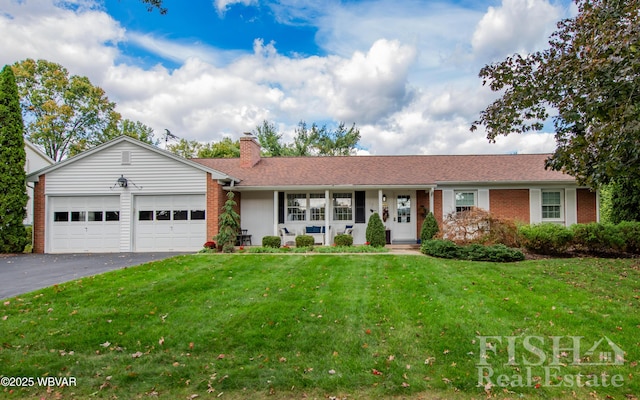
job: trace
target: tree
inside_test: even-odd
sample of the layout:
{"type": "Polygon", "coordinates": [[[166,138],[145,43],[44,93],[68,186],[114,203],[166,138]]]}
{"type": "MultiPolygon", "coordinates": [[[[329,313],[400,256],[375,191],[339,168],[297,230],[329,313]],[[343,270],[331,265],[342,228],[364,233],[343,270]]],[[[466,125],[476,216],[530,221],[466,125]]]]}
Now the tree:
{"type": "Polygon", "coordinates": [[[309,130],[307,127],[306,122],[300,120],[298,127],[295,131],[295,135],[293,143],[289,147],[293,156],[309,156],[313,155],[315,145],[320,135],[320,130],[314,122],[309,130]]]}
{"type": "Polygon", "coordinates": [[[91,143],[106,130],[116,125],[121,116],[114,111],[115,103],[109,101],[103,89],[92,85],[87,77],[71,76],[65,68],[58,64],[43,60],[26,59],[13,65],[19,92],[24,121],[26,121],[25,134],[30,141],[41,146],[47,155],[57,162],[69,155],[72,147],[85,141],[91,143]]]}
{"type": "MultiPolygon", "coordinates": [[[[640,0],[576,0],[578,11],[576,17],[560,21],[556,32],[551,35],[548,49],[524,56],[516,54],[501,62],[485,66],[480,72],[483,82],[495,91],[503,91],[502,95],[485,109],[471,127],[472,132],[479,124],[486,127],[488,140],[494,141],[497,136],[543,129],[544,123],[552,115],[556,134],[557,148],[547,163],[547,167],[564,171],[576,177],[579,182],[597,188],[612,182],[633,191],[629,197],[640,200],[640,168],[640,14],[640,0]]],[[[634,209],[640,209],[640,202],[634,202],[634,209]]]]}
{"type": "Polygon", "coordinates": [[[436,218],[432,212],[429,212],[425,218],[422,225],[420,234],[421,242],[423,243],[434,238],[439,231],[439,229],[436,218]]]}
{"type": "Polygon", "coordinates": [[[152,145],[157,146],[160,141],[154,137],[154,132],[152,128],[138,121],[134,121],[127,119],[120,119],[110,126],[103,132],[99,132],[90,138],[82,139],[70,146],[69,152],[69,156],[73,156],[82,152],[90,148],[121,136],[126,135],[152,145]]]}
{"type": "Polygon", "coordinates": [[[288,151],[287,146],[281,143],[282,134],[278,133],[277,129],[273,123],[264,120],[262,126],[257,126],[253,133],[257,137],[261,147],[263,155],[267,157],[276,157],[288,155],[288,151]]]}
{"type": "Polygon", "coordinates": [[[202,146],[198,141],[192,140],[181,139],[177,144],[172,144],[167,146],[166,150],[185,158],[194,158],[202,146]]]}
{"type": "Polygon", "coordinates": [[[373,213],[369,219],[366,230],[365,235],[367,241],[371,246],[376,247],[384,247],[386,243],[386,237],[385,226],[380,218],[378,213],[373,213]]]}
{"type": "Polygon", "coordinates": [[[219,217],[219,233],[214,238],[218,245],[218,248],[227,253],[233,252],[238,233],[240,232],[240,217],[234,208],[238,205],[234,200],[234,193],[230,190],[227,194],[227,199],[222,209],[222,212],[219,217]]]}
{"type": "Polygon", "coordinates": [[[211,142],[201,146],[197,151],[197,158],[240,158],[240,144],[239,140],[233,141],[228,137],[224,137],[220,142],[211,142]]]}
{"type": "Polygon", "coordinates": [[[26,206],[27,202],[25,164],[26,157],[23,133],[24,126],[20,107],[18,90],[13,72],[10,66],[5,66],[0,74],[0,157],[1,161],[0,166],[0,213],[0,253],[11,253],[22,252],[27,242],[26,233],[23,223],[26,213],[26,206]]]}
{"type": "Polygon", "coordinates": [[[167,13],[167,8],[163,7],[163,0],[139,0],[143,3],[147,5],[147,9],[150,13],[151,12],[155,9],[156,9],[163,15],[167,13]]]}
{"type": "Polygon", "coordinates": [[[347,156],[353,154],[360,139],[360,133],[355,124],[355,122],[350,129],[346,129],[344,122],[341,122],[336,130],[332,132],[327,130],[324,126],[319,132],[319,134],[316,140],[316,146],[319,155],[328,156],[347,156]]]}

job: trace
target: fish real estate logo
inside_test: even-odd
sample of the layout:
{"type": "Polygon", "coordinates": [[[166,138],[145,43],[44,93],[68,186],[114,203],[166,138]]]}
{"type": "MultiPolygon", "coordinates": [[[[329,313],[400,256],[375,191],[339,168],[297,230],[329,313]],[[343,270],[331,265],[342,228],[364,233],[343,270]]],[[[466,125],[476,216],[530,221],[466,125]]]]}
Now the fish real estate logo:
{"type": "Polygon", "coordinates": [[[592,342],[581,336],[476,336],[479,347],[479,354],[476,366],[477,370],[478,386],[490,390],[494,387],[506,388],[525,387],[621,387],[624,383],[624,374],[608,374],[605,367],[624,365],[624,351],[606,336],[592,342]],[[504,374],[505,367],[510,367],[512,372],[504,374]],[[593,373],[594,367],[599,367],[600,373],[593,373]]]}

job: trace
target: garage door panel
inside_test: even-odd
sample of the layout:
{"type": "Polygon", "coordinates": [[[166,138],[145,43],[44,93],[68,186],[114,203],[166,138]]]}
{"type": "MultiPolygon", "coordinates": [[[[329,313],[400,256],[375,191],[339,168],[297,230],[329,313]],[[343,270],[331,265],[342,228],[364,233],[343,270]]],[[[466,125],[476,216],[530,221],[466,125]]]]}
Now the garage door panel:
{"type": "Polygon", "coordinates": [[[136,196],[135,200],[134,243],[135,251],[195,251],[201,248],[206,239],[206,221],[197,217],[198,213],[192,212],[206,209],[205,195],[175,195],[173,196],[136,196]],[[145,212],[142,220],[140,211],[145,212]]]}
{"type": "Polygon", "coordinates": [[[49,245],[49,252],[54,253],[85,252],[119,252],[120,221],[106,221],[107,212],[119,214],[119,196],[96,196],[94,197],[51,197],[49,203],[51,210],[49,245]]]}

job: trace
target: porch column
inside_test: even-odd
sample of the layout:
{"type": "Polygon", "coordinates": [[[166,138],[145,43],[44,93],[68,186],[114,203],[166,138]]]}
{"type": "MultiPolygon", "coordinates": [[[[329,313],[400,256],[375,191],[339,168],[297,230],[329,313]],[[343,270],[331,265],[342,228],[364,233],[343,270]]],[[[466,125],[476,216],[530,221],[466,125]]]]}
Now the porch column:
{"type": "Polygon", "coordinates": [[[274,191],[273,196],[274,194],[273,209],[273,235],[275,236],[279,236],[278,227],[278,216],[279,212],[278,205],[278,191],[274,191]]]}
{"type": "Polygon", "coordinates": [[[434,192],[435,192],[434,188],[430,188],[429,195],[429,211],[433,213],[435,217],[434,206],[434,192]]]}
{"type": "Polygon", "coordinates": [[[377,211],[380,217],[381,218],[382,218],[383,208],[383,201],[382,199],[383,195],[383,191],[384,190],[380,189],[378,191],[378,211],[377,211]]]}
{"type": "Polygon", "coordinates": [[[330,220],[330,208],[331,210],[329,199],[329,190],[325,190],[325,245],[331,245],[330,224],[329,226],[330,220]]]}

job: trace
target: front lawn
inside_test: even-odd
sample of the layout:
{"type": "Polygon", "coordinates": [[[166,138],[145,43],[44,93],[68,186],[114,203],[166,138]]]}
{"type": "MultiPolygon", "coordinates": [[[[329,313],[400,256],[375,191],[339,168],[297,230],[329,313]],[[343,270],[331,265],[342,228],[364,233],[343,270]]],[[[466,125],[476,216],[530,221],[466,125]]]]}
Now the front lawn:
{"type": "Polygon", "coordinates": [[[424,256],[376,255],[341,255],[222,254],[183,256],[88,278],[6,300],[0,306],[0,375],[4,377],[74,377],[70,387],[40,388],[37,383],[28,387],[0,387],[0,398],[195,398],[296,398],[310,397],[365,398],[497,398],[631,398],[640,391],[638,368],[640,341],[639,311],[640,275],[638,260],[558,259],[499,264],[436,259],[424,256]],[[620,360],[606,343],[613,343],[626,353],[620,360]],[[599,349],[591,349],[602,338],[599,349]]]}

